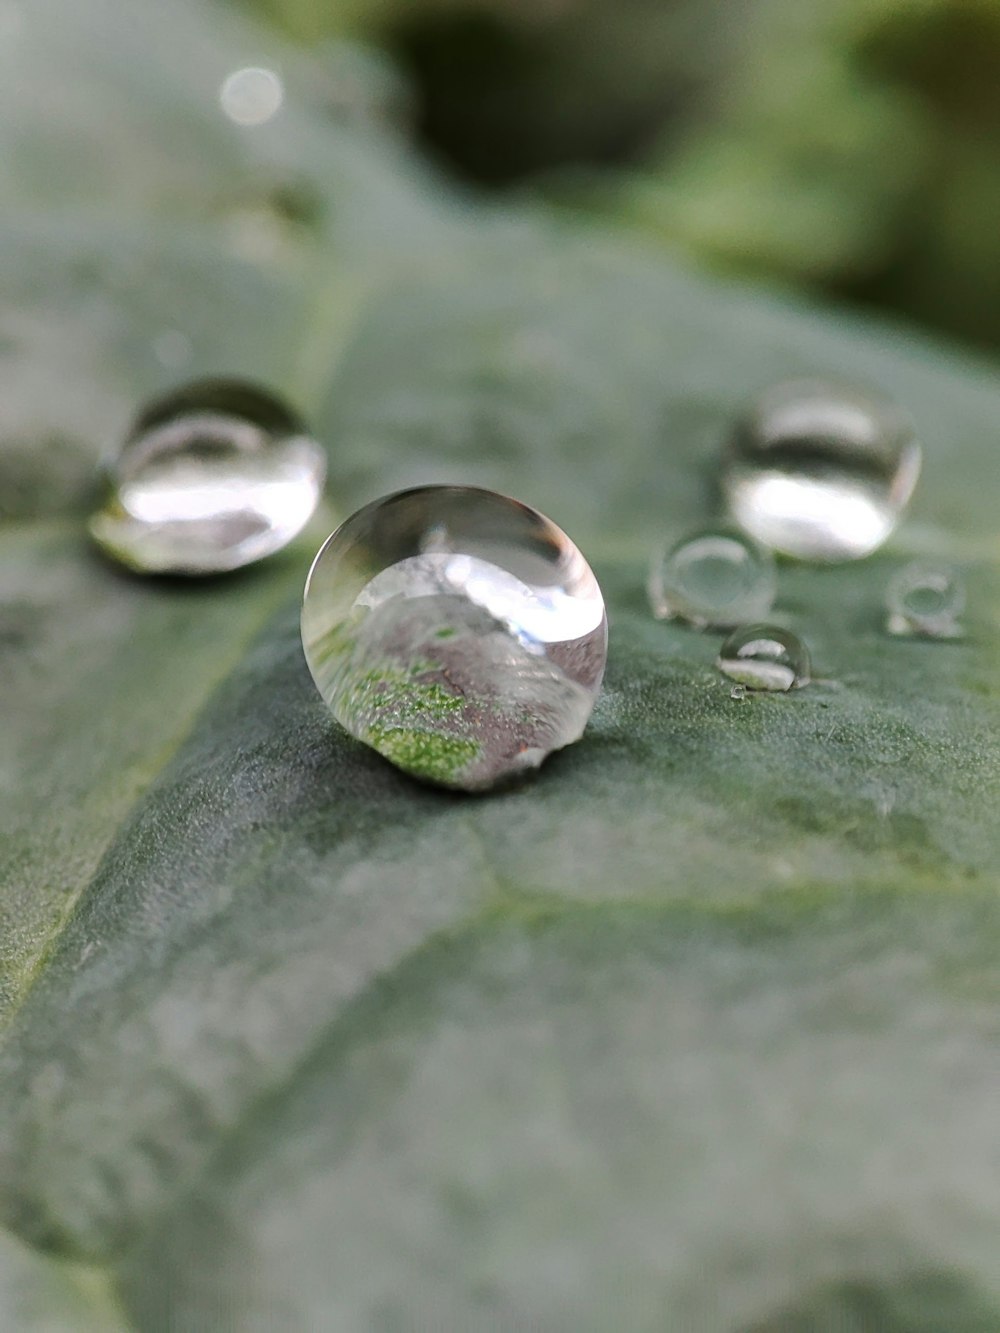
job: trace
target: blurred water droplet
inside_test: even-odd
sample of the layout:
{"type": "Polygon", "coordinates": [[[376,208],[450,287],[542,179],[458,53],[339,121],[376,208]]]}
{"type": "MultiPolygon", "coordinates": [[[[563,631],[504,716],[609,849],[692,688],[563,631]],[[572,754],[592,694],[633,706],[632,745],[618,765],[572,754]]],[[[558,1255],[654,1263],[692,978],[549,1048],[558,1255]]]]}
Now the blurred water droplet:
{"type": "Polygon", "coordinates": [[[768,552],[736,531],[719,526],[689,535],[672,547],[656,551],[651,562],[648,583],[648,593],[653,614],[659,619],[680,618],[699,628],[712,627],[727,628],[742,623],[759,620],[770,611],[776,592],[774,563],[768,552]]]}
{"type": "Polygon", "coordinates": [[[962,634],[959,619],[965,607],[965,588],[957,574],[942,566],[914,562],[897,571],[886,588],[887,630],[893,635],[938,638],[957,638],[962,634]]]}
{"type": "Polygon", "coordinates": [[[794,633],[774,626],[760,624],[737,628],[723,643],[717,661],[718,668],[726,675],[748,689],[774,691],[785,691],[808,684],[810,674],[810,660],[805,644],[794,633]]]}
{"type": "Polygon", "coordinates": [[[747,689],[745,685],[741,684],[735,684],[730,691],[730,698],[741,702],[747,698],[747,689]]]}
{"type": "Polygon", "coordinates": [[[863,558],[878,548],[892,532],[911,496],[919,474],[921,453],[907,418],[894,404],[864,390],[808,379],[779,384],[763,395],[737,425],[724,464],[723,485],[730,512],[743,530],[768,547],[791,556],[814,561],[836,561],[863,558]]]}
{"type": "Polygon", "coordinates": [[[220,105],[228,118],[238,125],[251,127],[261,125],[272,119],[281,108],[284,98],[284,90],[280,76],[272,69],[255,66],[250,66],[234,70],[224,81],[219,92],[220,105]]]}
{"type": "Polygon", "coordinates": [[[178,329],[166,329],[154,338],[153,350],[157,360],[164,368],[175,371],[183,368],[191,361],[193,354],[193,346],[190,338],[178,329]]]}
{"type": "Polygon", "coordinates": [[[607,627],[601,591],[583,555],[562,531],[536,511],[494,492],[466,487],[432,486],[395,494],[365,507],[345,522],[323,545],[308,576],[303,605],[302,634],[306,659],[321,694],[341,726],[401,768],[421,778],[455,788],[480,789],[540,764],[549,753],[580,738],[597,697],[606,659],[607,627]]]}
{"type": "Polygon", "coordinates": [[[106,503],[90,520],[90,532],[105,552],[132,569],[146,573],[212,574],[242,567],[281,549],[306,525],[320,499],[325,473],[325,453],[287,406],[265,390],[236,380],[197,381],[151,403],[138,418],[118,458],[108,468],[110,486],[106,503]]]}

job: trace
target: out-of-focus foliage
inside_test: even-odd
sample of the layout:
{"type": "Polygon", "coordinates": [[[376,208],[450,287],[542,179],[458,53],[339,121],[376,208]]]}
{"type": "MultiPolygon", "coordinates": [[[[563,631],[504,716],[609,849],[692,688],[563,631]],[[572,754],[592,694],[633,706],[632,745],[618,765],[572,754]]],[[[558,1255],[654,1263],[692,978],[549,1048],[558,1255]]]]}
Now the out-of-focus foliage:
{"type": "Polygon", "coordinates": [[[651,229],[729,266],[780,274],[879,301],[962,334],[1000,342],[1000,4],[995,0],[842,0],[826,5],[781,0],[759,6],[735,84],[717,99],[715,113],[657,154],[651,170],[630,181],[618,202],[625,213],[651,229]]]}
{"type": "Polygon", "coordinates": [[[331,37],[358,37],[387,47],[417,84],[419,127],[443,156],[477,179],[500,183],[566,163],[624,161],[684,120],[734,61],[749,15],[759,0],[338,0],[240,0],[308,43],[331,37]]]}
{"type": "Polygon", "coordinates": [[[620,170],[587,183],[583,196],[613,216],[727,269],[778,277],[889,306],[967,337],[1000,343],[1000,0],[536,0],[349,0],[333,5],[314,0],[247,0],[305,40],[346,31],[384,44],[409,64],[418,85],[422,129],[440,150],[477,178],[500,181],[559,165],[617,162],[620,170]]]}

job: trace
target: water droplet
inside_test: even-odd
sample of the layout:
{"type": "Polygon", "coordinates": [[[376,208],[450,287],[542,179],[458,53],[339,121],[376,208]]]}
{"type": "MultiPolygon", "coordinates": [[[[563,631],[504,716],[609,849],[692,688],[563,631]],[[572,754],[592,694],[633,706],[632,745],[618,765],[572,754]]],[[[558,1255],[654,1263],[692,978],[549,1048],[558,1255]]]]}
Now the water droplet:
{"type": "Polygon", "coordinates": [[[235,123],[242,126],[257,126],[265,123],[274,117],[281,107],[284,99],[284,91],[281,78],[273,69],[252,66],[238,69],[229,74],[219,90],[219,100],[224,113],[235,123]]]}
{"type": "Polygon", "coordinates": [[[730,691],[730,698],[739,701],[744,701],[747,697],[747,689],[745,685],[741,684],[735,684],[730,691]]]}
{"type": "Polygon", "coordinates": [[[690,535],[672,547],[654,552],[647,586],[653,614],[659,618],[681,618],[698,627],[727,627],[761,619],[771,609],[776,591],[774,564],[770,554],[738,532],[721,527],[712,528],[690,535]]]}
{"type": "Polygon", "coordinates": [[[944,567],[915,562],[899,570],[890,581],[886,590],[887,630],[894,635],[939,638],[958,638],[962,632],[959,620],[965,605],[964,585],[956,573],[944,567]]]}
{"type": "Polygon", "coordinates": [[[466,487],[430,486],[398,493],[368,505],[346,521],[322,546],[307,579],[302,616],[302,635],[306,658],[318,689],[340,724],[405,771],[444,786],[476,790],[538,765],[552,751],[580,738],[597,696],[606,660],[607,626],[601,591],[585,558],[564,533],[540,513],[495,492],[466,487]]]}
{"type": "Polygon", "coordinates": [[[808,684],[810,674],[809,654],[804,644],[794,633],[774,626],[759,624],[737,628],[723,643],[717,661],[718,668],[726,675],[750,690],[785,691],[808,684]]]}
{"type": "Polygon", "coordinates": [[[326,455],[290,409],[270,393],[238,380],[197,381],[153,402],[138,418],[118,458],[108,466],[110,489],[105,505],[90,519],[90,532],[105,552],[134,570],[146,573],[209,574],[232,570],[254,562],[283,548],[307,524],[322,494],[326,455]]]}
{"type": "Polygon", "coordinates": [[[159,363],[168,370],[177,370],[189,364],[193,355],[193,345],[191,339],[182,331],[175,329],[165,329],[155,337],[153,344],[154,355],[159,363]]]}
{"type": "Polygon", "coordinates": [[[892,532],[913,492],[920,469],[921,453],[907,418],[894,404],[863,390],[817,381],[795,381],[775,386],[760,398],[737,426],[725,462],[723,484],[730,512],[742,529],[768,547],[791,556],[814,561],[837,561],[865,557],[879,547],[892,532]]]}

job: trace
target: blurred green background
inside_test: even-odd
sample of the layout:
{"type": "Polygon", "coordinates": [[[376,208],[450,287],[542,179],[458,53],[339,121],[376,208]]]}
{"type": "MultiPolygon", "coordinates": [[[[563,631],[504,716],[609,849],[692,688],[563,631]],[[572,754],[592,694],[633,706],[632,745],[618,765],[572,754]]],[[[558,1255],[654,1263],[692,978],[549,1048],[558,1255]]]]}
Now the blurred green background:
{"type": "Polygon", "coordinates": [[[801,286],[893,310],[978,344],[1000,346],[1000,0],[325,0],[238,0],[299,41],[314,47],[344,39],[380,47],[403,73],[407,114],[429,151],[459,175],[497,189],[540,192],[557,201],[592,210],[717,269],[801,286]]]}

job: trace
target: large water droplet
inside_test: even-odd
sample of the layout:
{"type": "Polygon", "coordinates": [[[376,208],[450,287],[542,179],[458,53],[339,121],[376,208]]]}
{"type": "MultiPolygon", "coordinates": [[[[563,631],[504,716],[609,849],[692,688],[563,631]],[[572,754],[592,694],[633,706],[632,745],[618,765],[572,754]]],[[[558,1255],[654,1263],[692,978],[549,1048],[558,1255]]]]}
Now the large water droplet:
{"type": "Polygon", "coordinates": [[[903,636],[918,636],[934,638],[960,638],[962,633],[959,619],[965,607],[965,588],[958,575],[945,567],[914,562],[900,569],[890,581],[886,590],[887,628],[890,633],[903,636]]]}
{"type": "Polygon", "coordinates": [[[766,546],[791,556],[814,561],[837,561],[866,557],[883,543],[895,527],[913,491],[919,473],[921,453],[907,418],[895,405],[871,393],[851,387],[809,380],[779,384],[764,394],[738,424],[725,461],[723,484],[730,512],[742,529],[766,546]]]}
{"type": "Polygon", "coordinates": [[[716,664],[725,675],[751,690],[784,691],[808,684],[810,674],[810,660],[805,644],[792,632],[774,626],[760,624],[738,628],[724,641],[716,664]]]}
{"type": "Polygon", "coordinates": [[[741,623],[760,620],[771,609],[776,591],[774,564],[770,554],[735,530],[718,527],[692,534],[670,548],[661,548],[654,553],[649,574],[648,591],[653,614],[662,619],[682,618],[698,628],[713,627],[727,628],[741,623]]]}
{"type": "Polygon", "coordinates": [[[598,693],[606,661],[607,625],[600,587],[582,554],[561,530],[535,510],[499,494],[477,488],[433,486],[398,493],[370,504],[348,519],[322,546],[307,579],[302,617],[305,656],[320,693],[342,726],[401,768],[421,778],[455,788],[481,789],[538,764],[552,751],[580,738],[598,693]]]}
{"type": "Polygon", "coordinates": [[[213,574],[245,566],[284,547],[307,524],[321,496],[325,472],[325,453],[289,408],[271,394],[238,380],[197,381],[151,404],[138,418],[119,456],[109,467],[110,492],[105,504],[90,520],[91,534],[106,553],[136,571],[148,573],[213,574]]]}

